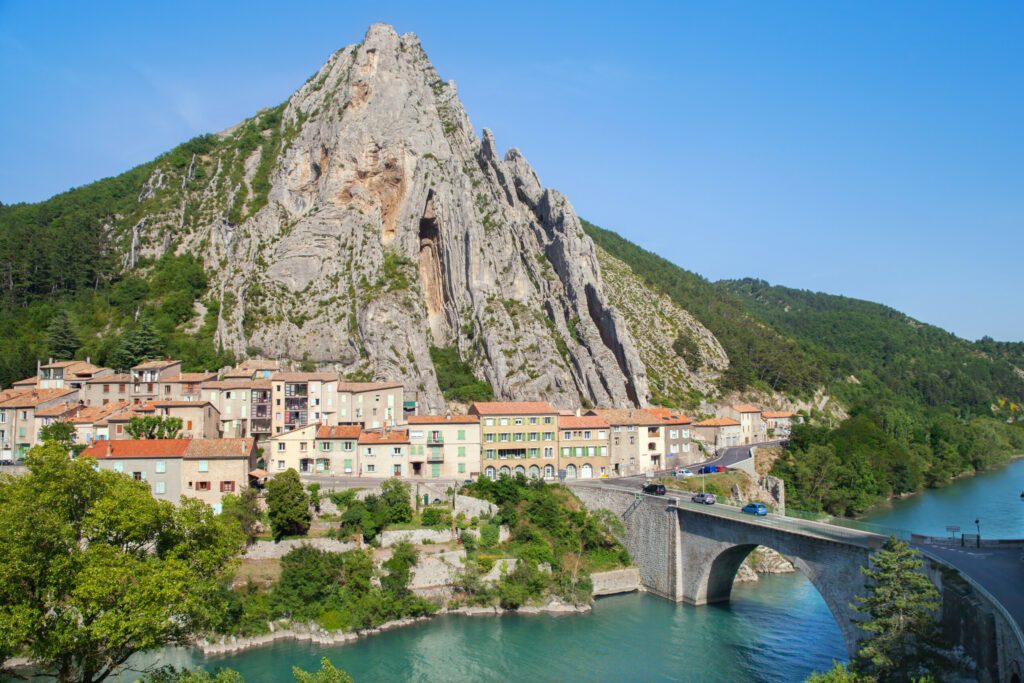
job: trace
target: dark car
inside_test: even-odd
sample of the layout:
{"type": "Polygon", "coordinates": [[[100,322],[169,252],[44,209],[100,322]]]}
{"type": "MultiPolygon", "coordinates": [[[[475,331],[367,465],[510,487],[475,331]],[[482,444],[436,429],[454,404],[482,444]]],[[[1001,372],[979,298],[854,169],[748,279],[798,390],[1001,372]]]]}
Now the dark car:
{"type": "Polygon", "coordinates": [[[716,503],[716,498],[714,494],[705,492],[707,493],[699,493],[693,496],[691,499],[692,502],[697,503],[708,505],[712,505],[716,503]]]}
{"type": "Polygon", "coordinates": [[[661,496],[666,494],[666,487],[662,484],[648,484],[643,487],[642,491],[646,494],[661,496]]]}
{"type": "Polygon", "coordinates": [[[762,503],[755,503],[751,502],[744,506],[741,511],[744,513],[760,516],[766,516],[768,512],[766,505],[762,503]]]}

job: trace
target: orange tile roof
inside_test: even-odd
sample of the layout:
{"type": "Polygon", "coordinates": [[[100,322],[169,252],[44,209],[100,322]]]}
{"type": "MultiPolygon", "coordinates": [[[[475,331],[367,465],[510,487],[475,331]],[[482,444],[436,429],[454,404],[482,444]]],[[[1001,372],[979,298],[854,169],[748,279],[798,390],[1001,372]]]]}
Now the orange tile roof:
{"type": "Polygon", "coordinates": [[[163,380],[166,383],[190,383],[203,382],[214,379],[217,377],[216,373],[210,372],[198,372],[194,373],[181,373],[178,375],[167,378],[163,380]]]}
{"type": "Polygon", "coordinates": [[[271,360],[254,358],[252,359],[247,359],[235,366],[234,370],[250,370],[254,371],[261,370],[276,370],[280,368],[280,362],[276,360],[271,360]]]}
{"type": "Polygon", "coordinates": [[[739,422],[731,418],[715,418],[707,420],[695,423],[695,426],[700,427],[712,427],[735,426],[740,426],[739,422]]]}
{"type": "Polygon", "coordinates": [[[255,438],[220,438],[218,439],[192,439],[185,455],[186,459],[248,458],[255,448],[255,438]]]}
{"type": "Polygon", "coordinates": [[[743,413],[760,413],[762,409],[754,405],[746,404],[736,404],[731,406],[732,409],[738,412],[743,413]]]}
{"type": "Polygon", "coordinates": [[[117,401],[99,406],[91,406],[83,407],[71,421],[73,424],[86,424],[100,420],[123,409],[129,405],[124,401],[117,401]]]}
{"type": "Polygon", "coordinates": [[[11,408],[24,408],[35,407],[42,403],[69,395],[77,392],[76,389],[66,388],[68,389],[25,389],[0,402],[0,407],[11,408]]]}
{"type": "Polygon", "coordinates": [[[597,415],[606,419],[610,425],[656,426],[662,424],[661,419],[644,409],[611,409],[599,408],[588,411],[588,415],[597,415]]]}
{"type": "Polygon", "coordinates": [[[36,376],[31,376],[13,383],[11,387],[21,387],[34,386],[38,384],[39,378],[36,376]]]}
{"type": "Polygon", "coordinates": [[[361,427],[357,425],[344,425],[332,426],[322,425],[317,430],[316,439],[358,439],[362,431],[361,427]]]}
{"type": "Polygon", "coordinates": [[[181,360],[164,359],[162,360],[146,360],[132,367],[133,370],[162,369],[161,368],[169,367],[176,364],[180,364],[181,360]]]}
{"type": "Polygon", "coordinates": [[[692,423],[692,419],[681,413],[675,412],[670,409],[662,407],[651,407],[644,409],[659,418],[664,424],[675,425],[682,425],[692,423]]]}
{"type": "Polygon", "coordinates": [[[360,434],[359,441],[360,444],[405,444],[409,443],[408,432],[404,430],[392,430],[387,432],[375,431],[364,431],[360,434]]]}
{"type": "Polygon", "coordinates": [[[162,439],[144,440],[128,439],[126,440],[102,440],[96,441],[83,451],[81,455],[98,459],[163,458],[182,458],[188,450],[191,439],[162,439]]]}
{"type": "Polygon", "coordinates": [[[535,401],[531,402],[476,402],[471,405],[470,412],[480,415],[557,415],[558,411],[546,401],[535,401]]]}
{"type": "Polygon", "coordinates": [[[88,380],[87,384],[102,384],[131,383],[133,379],[130,374],[122,373],[116,373],[114,374],[106,375],[88,380]]]}
{"type": "Polygon", "coordinates": [[[203,383],[202,388],[207,389],[232,390],[233,389],[261,389],[268,390],[272,388],[272,383],[268,380],[260,380],[240,379],[231,379],[208,381],[203,383]]]}
{"type": "Polygon", "coordinates": [[[559,429],[606,429],[610,426],[608,422],[604,417],[598,415],[576,416],[571,416],[559,417],[559,429]]]}
{"type": "Polygon", "coordinates": [[[69,374],[78,375],[91,375],[106,368],[94,365],[86,361],[76,360],[60,361],[41,365],[39,369],[62,369],[67,370],[69,374]]]}
{"type": "Polygon", "coordinates": [[[479,424],[479,417],[475,415],[418,415],[408,417],[408,424],[422,424],[426,425],[443,424],[479,424]]]}
{"type": "Polygon", "coordinates": [[[57,417],[62,416],[68,413],[73,412],[77,409],[79,404],[72,402],[64,402],[54,406],[36,411],[36,417],[57,417]]]}
{"type": "Polygon", "coordinates": [[[272,374],[270,379],[275,381],[296,382],[321,381],[337,381],[340,376],[336,373],[306,372],[276,372],[272,374]]]}
{"type": "Polygon", "coordinates": [[[761,414],[763,418],[771,419],[788,418],[795,417],[796,413],[791,412],[787,411],[766,411],[761,414]]]}

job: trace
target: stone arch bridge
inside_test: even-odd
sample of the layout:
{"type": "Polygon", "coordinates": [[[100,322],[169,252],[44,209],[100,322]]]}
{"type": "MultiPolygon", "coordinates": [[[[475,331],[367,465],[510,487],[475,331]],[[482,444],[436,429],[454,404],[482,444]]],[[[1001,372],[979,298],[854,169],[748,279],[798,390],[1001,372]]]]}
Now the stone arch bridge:
{"type": "MultiPolygon", "coordinates": [[[[834,617],[851,657],[864,633],[856,624],[858,614],[850,607],[867,589],[861,567],[868,564],[870,554],[885,542],[884,536],[849,528],[779,516],[755,517],[725,505],[704,506],[690,502],[689,497],[651,496],[606,482],[573,482],[572,490],[590,510],[605,508],[620,516],[626,529],[624,542],[638,568],[644,589],[671,600],[699,605],[729,600],[737,568],[754,548],[762,545],[784,554],[816,587],[834,617]]],[[[940,558],[924,550],[924,570],[940,590],[942,605],[939,616],[944,635],[976,663],[978,680],[1020,683],[1024,669],[1024,635],[1012,618],[985,589],[940,558]]]]}

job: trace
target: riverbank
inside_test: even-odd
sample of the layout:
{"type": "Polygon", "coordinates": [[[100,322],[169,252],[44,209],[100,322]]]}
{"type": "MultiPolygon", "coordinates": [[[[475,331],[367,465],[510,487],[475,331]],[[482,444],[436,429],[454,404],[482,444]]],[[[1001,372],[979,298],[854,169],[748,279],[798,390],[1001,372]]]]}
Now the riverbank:
{"type": "Polygon", "coordinates": [[[332,647],[354,642],[375,635],[425,622],[444,615],[481,616],[524,615],[560,615],[589,613],[593,604],[573,605],[554,600],[541,606],[524,606],[517,609],[507,610],[496,607],[476,607],[466,606],[442,610],[434,615],[400,619],[387,622],[377,627],[349,632],[327,631],[313,624],[293,624],[285,628],[276,628],[271,624],[272,632],[263,635],[248,637],[224,636],[215,642],[205,639],[196,640],[192,647],[206,656],[214,656],[239,653],[247,650],[269,646],[281,641],[293,640],[305,642],[322,647],[332,647]]]}

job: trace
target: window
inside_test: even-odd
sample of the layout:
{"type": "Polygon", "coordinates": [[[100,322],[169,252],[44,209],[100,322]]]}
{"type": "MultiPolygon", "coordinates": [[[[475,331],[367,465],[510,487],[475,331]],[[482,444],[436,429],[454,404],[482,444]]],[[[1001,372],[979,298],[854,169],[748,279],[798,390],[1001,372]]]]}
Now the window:
{"type": "Polygon", "coordinates": [[[331,442],[327,441],[323,441],[320,445],[321,447],[321,451],[326,452],[330,452],[332,448],[332,446],[331,442]]]}
{"type": "Polygon", "coordinates": [[[679,433],[677,429],[670,429],[669,432],[669,438],[672,439],[677,439],[679,433]]]}
{"type": "Polygon", "coordinates": [[[155,464],[155,472],[161,474],[166,472],[166,461],[157,461],[155,464]]]}
{"type": "Polygon", "coordinates": [[[200,460],[198,464],[198,472],[209,472],[209,464],[208,460],[200,460]]]}
{"type": "Polygon", "coordinates": [[[529,423],[530,425],[534,425],[538,424],[538,418],[535,416],[533,416],[529,418],[529,423]]]}
{"type": "Polygon", "coordinates": [[[144,473],[139,471],[135,471],[137,472],[132,472],[132,476],[134,480],[139,481],[141,481],[145,479],[144,473]]]}
{"type": "Polygon", "coordinates": [[[523,425],[524,421],[523,417],[518,417],[518,416],[514,418],[514,424],[518,426],[519,425],[523,425]]]}
{"type": "Polygon", "coordinates": [[[280,452],[284,452],[286,449],[286,445],[283,441],[279,441],[278,443],[277,441],[277,451],[280,452]]]}
{"type": "Polygon", "coordinates": [[[113,471],[121,473],[123,473],[124,469],[124,467],[123,463],[119,462],[114,462],[113,465],[113,471]]]}
{"type": "Polygon", "coordinates": [[[126,384],[121,383],[123,384],[119,384],[118,392],[123,394],[126,390],[126,384]]]}
{"type": "Polygon", "coordinates": [[[539,448],[532,448],[528,449],[529,458],[538,458],[539,456],[539,448]]]}
{"type": "Polygon", "coordinates": [[[161,481],[153,482],[153,494],[166,494],[166,486],[165,482],[161,481]]]}
{"type": "Polygon", "coordinates": [[[466,434],[465,430],[458,430],[457,433],[457,440],[464,441],[466,438],[466,434]]]}
{"type": "Polygon", "coordinates": [[[510,434],[508,433],[501,433],[499,436],[499,441],[502,442],[508,442],[509,440],[510,434]]]}
{"type": "Polygon", "coordinates": [[[508,426],[509,424],[509,418],[505,417],[501,417],[503,418],[500,418],[499,422],[501,426],[508,426]]]}
{"type": "Polygon", "coordinates": [[[220,481],[220,492],[235,492],[235,481],[220,481]]]}
{"type": "Polygon", "coordinates": [[[466,455],[466,447],[464,446],[458,446],[457,449],[457,453],[458,457],[465,457],[466,455]]]}
{"type": "Polygon", "coordinates": [[[490,443],[494,442],[495,438],[495,434],[491,432],[485,434],[485,442],[490,443]]]}
{"type": "Polygon", "coordinates": [[[571,440],[572,436],[572,432],[571,431],[567,431],[565,432],[564,433],[564,440],[571,440]]]}
{"type": "Polygon", "coordinates": [[[529,435],[528,440],[531,441],[539,441],[540,439],[540,433],[536,432],[530,432],[529,435]]]}
{"type": "Polygon", "coordinates": [[[521,442],[524,441],[524,433],[520,432],[516,432],[514,436],[514,440],[517,442],[521,442]]]}
{"type": "Polygon", "coordinates": [[[489,449],[485,450],[485,458],[491,460],[495,459],[496,453],[497,452],[493,449],[489,449]]]}
{"type": "Polygon", "coordinates": [[[307,449],[307,442],[304,441],[299,443],[299,450],[304,453],[307,449]]]}
{"type": "Polygon", "coordinates": [[[485,418],[484,421],[484,425],[487,426],[494,426],[494,419],[492,418],[485,418]]]}
{"type": "Polygon", "coordinates": [[[186,429],[188,430],[192,430],[193,428],[193,421],[189,419],[186,423],[186,429]]]}
{"type": "Polygon", "coordinates": [[[395,456],[401,456],[403,453],[402,448],[399,446],[394,446],[393,449],[392,455],[395,456]]]}
{"type": "Polygon", "coordinates": [[[545,432],[544,435],[544,440],[547,441],[553,441],[554,439],[554,432],[545,432]]]}
{"type": "Polygon", "coordinates": [[[562,447],[561,452],[562,457],[570,457],[571,451],[572,449],[569,447],[562,447]]]}
{"type": "Polygon", "coordinates": [[[210,481],[197,481],[195,484],[195,490],[200,491],[210,491],[210,481]]]}
{"type": "Polygon", "coordinates": [[[109,393],[109,385],[105,384],[104,383],[102,393],[106,394],[109,393]]]}
{"type": "Polygon", "coordinates": [[[367,473],[373,473],[377,470],[374,464],[367,464],[366,469],[367,473]]]}
{"type": "Polygon", "coordinates": [[[554,457],[554,448],[552,447],[545,447],[544,450],[544,457],[549,459],[554,457]]]}
{"type": "Polygon", "coordinates": [[[544,418],[544,424],[547,425],[553,424],[553,418],[549,416],[545,417],[544,418]]]}
{"type": "Polygon", "coordinates": [[[120,434],[123,433],[123,425],[119,424],[116,427],[116,433],[120,434]]]}
{"type": "Polygon", "coordinates": [[[591,431],[584,431],[583,433],[583,437],[586,441],[591,439],[591,431]]]}
{"type": "Polygon", "coordinates": [[[621,430],[621,426],[613,426],[613,432],[620,432],[621,430]]]}
{"type": "Polygon", "coordinates": [[[374,456],[373,447],[366,447],[364,453],[365,456],[372,457],[374,456]]]}
{"type": "Polygon", "coordinates": [[[460,474],[464,474],[466,471],[466,467],[465,463],[458,463],[458,467],[457,472],[460,474]]]}
{"type": "Polygon", "coordinates": [[[607,438],[607,432],[604,430],[599,430],[597,433],[597,439],[600,440],[606,440],[607,438]]]}

